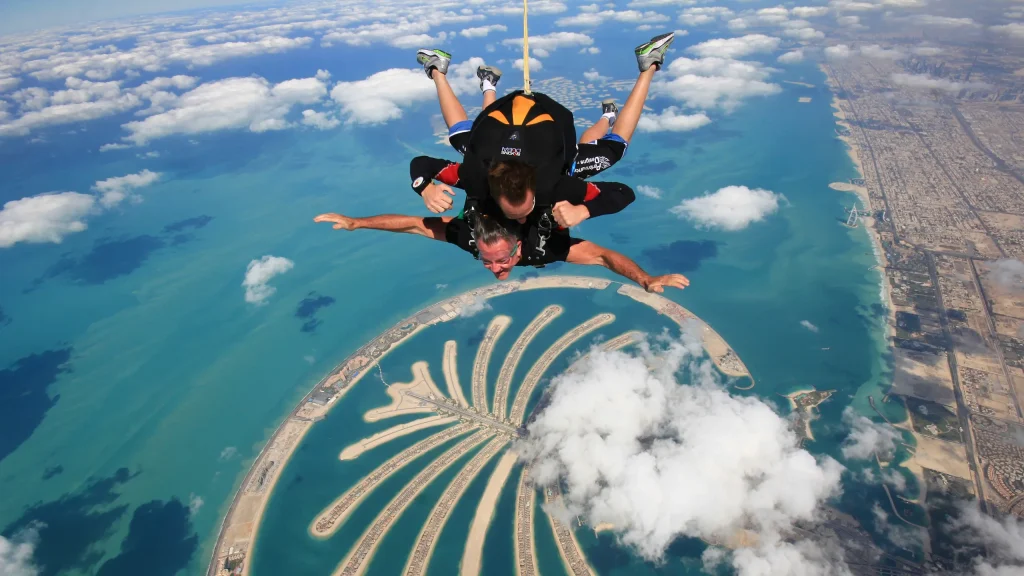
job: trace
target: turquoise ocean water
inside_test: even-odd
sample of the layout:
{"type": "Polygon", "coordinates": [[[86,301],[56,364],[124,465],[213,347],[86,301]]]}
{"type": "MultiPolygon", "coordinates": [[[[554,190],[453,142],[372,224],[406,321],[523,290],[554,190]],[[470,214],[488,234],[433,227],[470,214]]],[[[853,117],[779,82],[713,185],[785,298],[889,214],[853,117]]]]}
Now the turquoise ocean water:
{"type": "MultiPolygon", "coordinates": [[[[425,113],[382,126],[259,134],[237,133],[156,142],[159,158],[138,158],[132,153],[81,152],[112,140],[116,124],[48,144],[2,147],[3,201],[52,190],[86,190],[94,181],[148,168],[165,174],[160,182],[141,191],[143,201],[92,219],[88,231],[68,237],[62,245],[20,245],[0,252],[0,306],[12,321],[0,329],[0,366],[5,380],[27,387],[14,425],[16,444],[0,465],[0,529],[5,535],[42,521],[37,558],[45,574],[113,574],[155,542],[163,543],[158,574],[204,570],[220,521],[241,478],[276,426],[320,377],[357,347],[417,308],[491,281],[490,275],[457,249],[418,238],[365,232],[350,234],[312,224],[312,216],[328,210],[360,215],[386,212],[423,214],[422,202],[408,189],[407,162],[415,153],[455,156],[433,142],[425,113]],[[277,290],[263,307],[245,303],[241,284],[248,261],[266,254],[288,257],[296,268],[270,282],[277,290]],[[311,292],[336,300],[316,313],[316,330],[306,333],[296,311],[311,292]]],[[[775,78],[811,82],[815,89],[785,84],[782,94],[751,102],[698,131],[682,134],[638,134],[621,164],[600,177],[662,188],[661,200],[641,196],[625,213],[581,225],[579,235],[627,253],[653,273],[684,272],[693,286],[670,296],[708,322],[735,348],[758,381],[753,393],[787,411],[782,393],[809,386],[839,390],[822,408],[810,451],[836,456],[845,431],[840,415],[848,404],[868,415],[867,395],[880,399],[886,378],[880,280],[865,230],[848,230],[838,222],[855,198],[828,189],[828,183],[856,176],[843,144],[835,139],[825,77],[810,63],[781,71],[775,78]],[[738,233],[699,230],[667,211],[681,200],[729,185],[767,188],[788,198],[777,214],[738,233]],[[820,327],[816,334],[799,325],[804,319],[820,327]]],[[[383,388],[368,379],[312,431],[278,483],[256,554],[257,573],[322,573],[344,555],[337,547],[361,533],[351,521],[329,545],[311,540],[305,530],[328,492],[321,476],[352,480],[377,464],[372,453],[343,465],[335,457],[349,440],[347,422],[383,401],[383,388]]],[[[702,546],[682,541],[669,552],[677,561],[658,567],[643,564],[583,530],[579,537],[592,563],[603,573],[685,573],[702,546]]],[[[382,544],[389,548],[409,540],[457,465],[426,491],[382,544]]],[[[490,466],[483,469],[442,534],[437,550],[460,545],[490,466]]],[[[426,359],[439,377],[441,343],[422,343],[392,353],[383,367],[389,378],[406,379],[409,360],[426,359]]],[[[840,504],[871,528],[870,501],[887,502],[879,488],[849,482],[840,504]]],[[[511,574],[511,536],[491,531],[486,542],[485,574],[511,574]]],[[[373,573],[397,573],[406,558],[402,555],[374,560],[373,573]]],[[[505,489],[494,525],[511,526],[513,497],[505,489]]],[[[434,554],[431,573],[452,573],[458,555],[434,554]]],[[[275,56],[260,73],[272,79],[296,74],[275,56]]],[[[561,568],[550,540],[537,546],[543,565],[561,568]]],[[[545,74],[577,77],[580,71],[550,58],[545,74]]],[[[571,325],[593,314],[569,308],[558,322],[571,325]]],[[[602,270],[562,267],[551,271],[611,277],[602,270]]],[[[466,388],[471,357],[463,348],[461,381],[466,388]]],[[[415,472],[407,469],[388,482],[395,490],[415,472]]],[[[303,63],[303,74],[324,65],[315,54],[303,63]]],[[[521,328],[536,312],[516,312],[513,319],[521,328]]],[[[494,353],[501,359],[515,332],[508,333],[494,353]]],[[[378,509],[389,497],[384,488],[370,498],[378,509]]],[[[364,77],[367,70],[345,70],[345,78],[364,77]]],[[[534,345],[544,347],[556,336],[547,332],[534,345]]],[[[529,303],[538,309],[563,297],[529,303]]],[[[407,436],[387,452],[416,441],[407,436]]]]}

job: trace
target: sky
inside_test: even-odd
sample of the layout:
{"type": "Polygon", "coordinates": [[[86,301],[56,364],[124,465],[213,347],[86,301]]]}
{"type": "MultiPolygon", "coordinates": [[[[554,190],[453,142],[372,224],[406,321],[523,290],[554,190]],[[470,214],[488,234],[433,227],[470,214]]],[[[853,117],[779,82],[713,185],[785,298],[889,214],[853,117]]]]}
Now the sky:
{"type": "Polygon", "coordinates": [[[245,0],[151,0],[144,2],[129,0],[3,0],[2,7],[3,17],[0,21],[0,35],[78,24],[91,21],[111,19],[148,14],[225,6],[250,5],[270,5],[274,3],[267,1],[258,3],[245,0]]]}

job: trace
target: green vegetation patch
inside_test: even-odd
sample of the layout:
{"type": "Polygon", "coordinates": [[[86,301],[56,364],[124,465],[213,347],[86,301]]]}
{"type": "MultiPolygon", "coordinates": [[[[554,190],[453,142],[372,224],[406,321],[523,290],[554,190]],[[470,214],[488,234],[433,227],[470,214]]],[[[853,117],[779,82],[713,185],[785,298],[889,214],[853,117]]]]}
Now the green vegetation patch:
{"type": "Polygon", "coordinates": [[[952,442],[961,442],[961,436],[959,430],[959,421],[955,414],[948,408],[940,404],[909,397],[905,397],[905,401],[913,422],[913,427],[916,432],[952,442]]]}

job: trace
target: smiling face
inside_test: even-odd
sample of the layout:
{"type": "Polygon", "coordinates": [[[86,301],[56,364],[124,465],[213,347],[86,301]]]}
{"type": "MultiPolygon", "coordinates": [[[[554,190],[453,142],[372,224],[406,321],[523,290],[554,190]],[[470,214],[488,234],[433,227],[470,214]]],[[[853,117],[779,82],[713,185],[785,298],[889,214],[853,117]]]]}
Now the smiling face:
{"type": "Polygon", "coordinates": [[[492,272],[498,280],[507,280],[512,269],[521,260],[521,242],[517,240],[514,244],[505,239],[499,239],[490,244],[478,243],[479,258],[486,268],[492,272]]]}

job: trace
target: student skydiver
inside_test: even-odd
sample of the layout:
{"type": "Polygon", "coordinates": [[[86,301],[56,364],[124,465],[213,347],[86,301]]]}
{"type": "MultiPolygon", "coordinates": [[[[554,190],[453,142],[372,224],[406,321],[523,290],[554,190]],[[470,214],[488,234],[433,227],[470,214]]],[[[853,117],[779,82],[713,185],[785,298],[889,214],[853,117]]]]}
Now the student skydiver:
{"type": "Polygon", "coordinates": [[[414,187],[432,212],[439,213],[451,208],[453,192],[449,186],[457,185],[467,190],[467,198],[474,198],[483,205],[490,195],[506,217],[519,220],[534,211],[535,207],[549,208],[560,227],[572,227],[590,217],[619,211],[633,201],[632,191],[624,185],[607,183],[592,187],[563,178],[568,175],[579,179],[591,177],[615,164],[622,157],[638,123],[654,72],[663,64],[665,55],[674,38],[674,33],[666,33],[634,49],[641,74],[620,112],[611,101],[602,102],[602,118],[584,133],[577,146],[571,112],[542,94],[526,96],[519,90],[500,99],[493,97],[501,72],[491,67],[480,67],[477,72],[484,94],[485,108],[475,122],[470,122],[445,77],[451,56],[441,50],[419,50],[417,58],[435,85],[452,146],[467,156],[462,164],[426,157],[416,157],[409,166],[414,187]],[[619,197],[604,201],[595,215],[593,205],[582,204],[580,197],[595,199],[603,193],[619,197]],[[536,149],[530,157],[520,144],[536,149]],[[534,110],[534,102],[542,104],[534,110]],[[509,129],[521,125],[522,130],[509,129]]]}
{"type": "Polygon", "coordinates": [[[680,274],[652,276],[639,267],[636,262],[622,254],[587,241],[562,234],[554,236],[538,258],[535,246],[529,246],[530,240],[520,236],[517,223],[499,218],[482,217],[476,220],[472,230],[464,219],[450,216],[436,217],[422,217],[403,215],[384,215],[356,218],[334,213],[326,213],[315,217],[314,222],[329,222],[334,224],[333,228],[347,230],[368,229],[421,235],[429,238],[454,244],[477,257],[498,280],[507,280],[514,266],[538,266],[560,261],[573,264],[602,266],[637,283],[647,291],[661,293],[666,286],[682,289],[689,285],[688,279],[680,274]]]}

